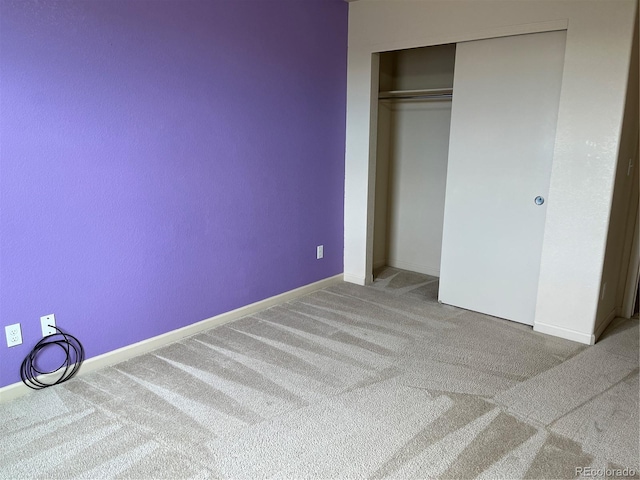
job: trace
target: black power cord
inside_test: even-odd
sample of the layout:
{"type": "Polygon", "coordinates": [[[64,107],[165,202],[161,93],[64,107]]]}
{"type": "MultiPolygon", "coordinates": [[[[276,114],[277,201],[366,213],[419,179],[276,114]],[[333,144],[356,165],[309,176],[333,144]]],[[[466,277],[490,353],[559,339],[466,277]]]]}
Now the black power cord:
{"type": "Polygon", "coordinates": [[[38,342],[24,360],[21,365],[20,374],[23,383],[30,388],[37,390],[59,384],[73,377],[79,369],[84,359],[84,348],[78,339],[54,326],[49,326],[56,329],[58,333],[45,337],[38,342]],[[37,368],[36,363],[37,357],[41,351],[53,345],[55,345],[63,349],[65,353],[65,358],[60,366],[50,371],[41,371],[37,368]],[[38,375],[50,374],[54,374],[57,372],[61,372],[60,376],[54,381],[47,382],[37,378],[38,375]]]}

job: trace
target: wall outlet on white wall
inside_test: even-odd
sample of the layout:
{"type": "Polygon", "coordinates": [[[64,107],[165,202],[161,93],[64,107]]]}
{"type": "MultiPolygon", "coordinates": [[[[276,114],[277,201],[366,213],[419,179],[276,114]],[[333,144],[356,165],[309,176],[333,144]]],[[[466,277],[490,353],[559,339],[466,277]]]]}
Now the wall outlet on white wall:
{"type": "Polygon", "coordinates": [[[56,334],[57,332],[54,327],[56,326],[54,314],[51,314],[40,317],[42,333],[43,338],[44,337],[56,334]]]}
{"type": "Polygon", "coordinates": [[[10,347],[22,344],[22,337],[21,332],[20,323],[10,325],[5,327],[6,338],[7,342],[7,346],[10,347]]]}
{"type": "Polygon", "coordinates": [[[323,245],[320,245],[316,247],[316,258],[318,259],[322,259],[324,254],[323,251],[323,245]]]}

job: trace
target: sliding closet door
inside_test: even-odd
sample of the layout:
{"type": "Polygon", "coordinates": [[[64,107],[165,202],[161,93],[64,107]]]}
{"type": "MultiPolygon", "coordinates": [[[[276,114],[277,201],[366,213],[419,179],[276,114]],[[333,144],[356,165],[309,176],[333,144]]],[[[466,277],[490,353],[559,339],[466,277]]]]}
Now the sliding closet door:
{"type": "Polygon", "coordinates": [[[446,188],[439,300],[444,303],[532,325],[534,318],[546,207],[553,199],[547,198],[552,161],[565,48],[565,32],[542,33],[459,43],[456,52],[449,153],[446,188]]]}

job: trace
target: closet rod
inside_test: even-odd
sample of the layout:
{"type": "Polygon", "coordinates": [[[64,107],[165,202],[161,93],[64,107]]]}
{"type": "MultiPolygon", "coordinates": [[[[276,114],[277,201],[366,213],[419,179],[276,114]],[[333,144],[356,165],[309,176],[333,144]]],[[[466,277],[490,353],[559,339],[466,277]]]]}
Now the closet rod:
{"type": "Polygon", "coordinates": [[[378,98],[382,100],[401,99],[452,99],[452,91],[451,87],[446,89],[432,89],[410,90],[405,90],[383,91],[379,92],[378,98]]]}
{"type": "Polygon", "coordinates": [[[429,100],[441,100],[448,99],[448,100],[452,99],[452,94],[440,94],[434,95],[433,93],[429,95],[418,95],[396,96],[378,96],[379,100],[410,100],[414,99],[429,100]]]}

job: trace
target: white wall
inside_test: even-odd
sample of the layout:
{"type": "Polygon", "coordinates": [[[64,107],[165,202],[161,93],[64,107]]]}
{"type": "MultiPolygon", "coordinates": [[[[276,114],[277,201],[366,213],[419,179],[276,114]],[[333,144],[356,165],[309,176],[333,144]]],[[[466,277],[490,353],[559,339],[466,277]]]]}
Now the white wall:
{"type": "Polygon", "coordinates": [[[377,268],[388,264],[388,245],[389,183],[390,152],[392,132],[392,105],[387,102],[380,102],[378,106],[378,122],[377,145],[375,200],[374,238],[373,247],[373,267],[377,268]]]}
{"type": "Polygon", "coordinates": [[[442,242],[445,192],[451,109],[451,101],[430,101],[426,102],[396,102],[392,107],[391,124],[392,138],[390,156],[388,231],[387,265],[439,277],[442,242]]]}
{"type": "Polygon", "coordinates": [[[361,0],[350,4],[347,97],[347,130],[345,188],[345,237],[344,270],[346,280],[363,283],[371,279],[373,223],[374,180],[371,167],[375,162],[375,144],[370,143],[376,132],[377,110],[373,100],[377,93],[377,79],[372,79],[372,72],[377,72],[377,63],[371,54],[378,52],[532,32],[567,29],[566,54],[541,265],[534,329],[585,343],[593,343],[597,309],[602,275],[620,138],[635,13],[637,0],[560,0],[551,2],[543,0],[465,0],[455,1],[361,0]]]}
{"type": "Polygon", "coordinates": [[[638,37],[637,29],[632,53],[622,131],[620,142],[614,191],[603,271],[601,297],[598,306],[596,324],[596,334],[601,333],[608,323],[616,316],[621,315],[627,276],[627,267],[629,263],[629,249],[633,234],[633,230],[636,226],[629,214],[630,203],[638,200],[632,197],[633,185],[638,183],[637,161],[638,151],[639,106],[638,37]],[[630,163],[634,164],[634,168],[629,168],[630,163]]]}

